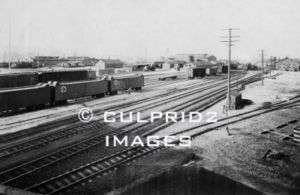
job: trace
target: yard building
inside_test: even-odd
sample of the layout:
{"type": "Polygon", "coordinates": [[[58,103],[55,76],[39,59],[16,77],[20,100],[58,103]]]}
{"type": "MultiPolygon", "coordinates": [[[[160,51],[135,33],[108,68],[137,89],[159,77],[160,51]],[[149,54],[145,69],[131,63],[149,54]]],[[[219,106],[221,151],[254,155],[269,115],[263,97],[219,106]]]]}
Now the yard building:
{"type": "Polygon", "coordinates": [[[118,68],[122,68],[124,67],[124,63],[121,60],[117,59],[100,59],[96,64],[95,66],[99,68],[100,69],[105,69],[118,68]]]}

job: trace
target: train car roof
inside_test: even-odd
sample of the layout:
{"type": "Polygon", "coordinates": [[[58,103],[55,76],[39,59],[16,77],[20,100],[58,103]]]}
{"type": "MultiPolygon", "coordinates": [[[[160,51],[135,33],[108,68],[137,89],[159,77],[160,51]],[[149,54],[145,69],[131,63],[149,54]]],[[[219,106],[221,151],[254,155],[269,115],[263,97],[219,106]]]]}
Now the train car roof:
{"type": "Polygon", "coordinates": [[[139,77],[144,75],[142,74],[126,74],[124,75],[113,75],[111,76],[115,79],[127,78],[134,77],[139,77]]]}
{"type": "Polygon", "coordinates": [[[31,89],[35,89],[43,87],[49,84],[45,83],[42,83],[42,84],[33,85],[25,86],[16,87],[4,88],[0,88],[0,93],[4,92],[13,91],[18,91],[31,89]]]}
{"type": "Polygon", "coordinates": [[[59,82],[57,83],[61,84],[65,84],[78,83],[85,83],[92,82],[101,81],[105,81],[105,79],[94,79],[90,80],[83,80],[73,81],[69,81],[63,82],[65,81],[59,82]]]}

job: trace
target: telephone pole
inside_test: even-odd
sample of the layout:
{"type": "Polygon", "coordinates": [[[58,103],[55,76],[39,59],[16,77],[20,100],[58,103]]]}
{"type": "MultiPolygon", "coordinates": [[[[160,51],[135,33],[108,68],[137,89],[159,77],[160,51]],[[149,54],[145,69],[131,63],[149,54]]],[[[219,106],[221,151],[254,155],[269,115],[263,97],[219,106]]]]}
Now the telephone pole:
{"type": "Polygon", "coordinates": [[[261,50],[261,59],[262,73],[262,85],[264,85],[264,50],[261,50]]]}
{"type": "Polygon", "coordinates": [[[11,71],[11,17],[10,15],[9,22],[9,60],[8,58],[9,62],[8,63],[9,71],[11,71]]]}
{"type": "Polygon", "coordinates": [[[239,40],[235,40],[232,38],[238,38],[241,36],[233,36],[232,33],[233,30],[240,30],[236,28],[226,28],[228,29],[223,29],[228,31],[228,36],[222,36],[222,38],[225,38],[229,40],[220,41],[227,43],[228,49],[228,81],[227,98],[227,110],[231,109],[230,108],[231,99],[230,101],[231,85],[231,66],[230,68],[231,62],[231,57],[232,51],[231,53],[231,48],[233,45],[234,47],[233,42],[237,42],[239,40]]]}
{"type": "MultiPolygon", "coordinates": [[[[232,33],[233,30],[240,30],[236,28],[229,28],[225,29],[222,29],[228,31],[228,36],[222,36],[222,38],[226,38],[228,40],[220,41],[227,43],[228,49],[228,81],[227,98],[227,105],[225,105],[226,111],[226,115],[228,118],[231,102],[231,68],[231,47],[233,46],[233,42],[237,42],[239,40],[233,40],[233,38],[238,38],[241,36],[233,36],[232,33]]],[[[227,123],[226,129],[229,135],[229,128],[227,123]]]]}

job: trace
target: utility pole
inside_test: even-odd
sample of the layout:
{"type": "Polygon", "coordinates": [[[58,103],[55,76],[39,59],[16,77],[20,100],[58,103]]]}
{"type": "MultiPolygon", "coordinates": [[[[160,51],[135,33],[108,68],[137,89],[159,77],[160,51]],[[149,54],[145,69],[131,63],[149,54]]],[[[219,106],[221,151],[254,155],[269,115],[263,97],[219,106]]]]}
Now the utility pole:
{"type": "MultiPolygon", "coordinates": [[[[222,41],[220,42],[224,42],[228,44],[227,47],[228,45],[228,81],[227,98],[227,105],[225,105],[226,111],[226,117],[230,116],[229,115],[229,113],[231,102],[231,68],[231,47],[234,45],[231,43],[239,41],[237,40],[233,40],[233,38],[238,38],[241,36],[233,36],[232,33],[233,30],[240,30],[236,28],[228,28],[226,29],[222,29],[228,31],[228,36],[222,36],[222,38],[225,38],[229,40],[222,41]]],[[[226,129],[229,135],[229,128],[227,123],[226,129]]]]}
{"type": "Polygon", "coordinates": [[[261,59],[262,73],[262,85],[264,85],[264,50],[261,50],[261,59]]]}
{"type": "Polygon", "coordinates": [[[11,17],[10,15],[9,22],[9,60],[8,58],[9,62],[8,63],[9,71],[11,71],[11,17]]]}

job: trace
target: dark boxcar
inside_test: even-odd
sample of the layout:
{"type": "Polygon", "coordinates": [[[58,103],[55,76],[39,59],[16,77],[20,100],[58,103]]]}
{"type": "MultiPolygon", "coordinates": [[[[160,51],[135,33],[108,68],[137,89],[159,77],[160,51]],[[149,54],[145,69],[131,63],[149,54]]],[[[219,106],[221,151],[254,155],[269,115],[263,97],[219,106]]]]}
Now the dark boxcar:
{"type": "Polygon", "coordinates": [[[199,77],[201,78],[205,76],[205,68],[199,67],[192,67],[194,68],[189,68],[188,71],[188,78],[195,78],[199,77]]]}
{"type": "Polygon", "coordinates": [[[50,86],[47,84],[44,84],[40,85],[31,86],[15,88],[0,90],[0,111],[11,110],[16,110],[19,108],[29,108],[41,105],[45,105],[49,103],[51,103],[51,99],[50,86]]]}
{"type": "Polygon", "coordinates": [[[111,83],[110,90],[113,94],[117,92],[116,91],[128,90],[129,88],[137,90],[141,90],[141,89],[144,85],[144,76],[142,75],[127,75],[125,76],[121,76],[115,77],[111,79],[111,83]]]}
{"type": "Polygon", "coordinates": [[[87,70],[68,70],[64,71],[51,71],[39,72],[39,82],[57,81],[60,82],[68,82],[73,81],[88,80],[95,79],[95,74],[92,73],[94,72],[87,70]]]}
{"type": "Polygon", "coordinates": [[[18,87],[25,86],[34,85],[38,83],[38,74],[36,73],[27,72],[25,73],[14,73],[4,74],[0,74],[0,88],[5,88],[18,87]]]}
{"type": "Polygon", "coordinates": [[[108,91],[108,80],[91,80],[87,81],[80,81],[70,82],[60,83],[56,83],[55,88],[55,94],[54,98],[56,103],[62,103],[69,99],[73,99],[88,96],[92,96],[101,97],[105,95],[108,91]]]}
{"type": "Polygon", "coordinates": [[[227,73],[228,71],[228,66],[222,66],[222,73],[227,73]]]}
{"type": "Polygon", "coordinates": [[[217,73],[217,68],[206,68],[206,75],[211,76],[218,74],[217,73]]]}

